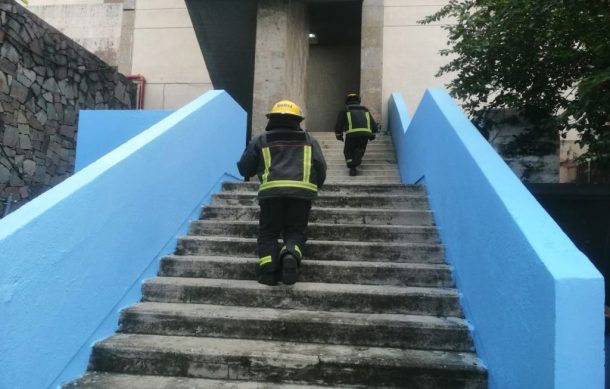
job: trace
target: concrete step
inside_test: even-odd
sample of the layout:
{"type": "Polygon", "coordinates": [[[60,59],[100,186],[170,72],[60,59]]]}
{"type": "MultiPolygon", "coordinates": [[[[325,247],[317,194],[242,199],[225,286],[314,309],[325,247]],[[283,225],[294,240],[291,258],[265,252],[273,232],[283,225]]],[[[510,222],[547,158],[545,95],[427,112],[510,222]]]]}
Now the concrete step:
{"type": "Polygon", "coordinates": [[[345,177],[347,178],[339,177],[332,177],[326,180],[327,183],[336,184],[344,184],[348,183],[359,184],[364,184],[368,183],[373,184],[400,184],[401,182],[399,178],[393,178],[385,177],[379,178],[369,177],[357,176],[355,177],[345,177]]]}
{"type": "MultiPolygon", "coordinates": [[[[416,185],[390,184],[379,185],[363,184],[352,184],[348,183],[343,185],[331,184],[325,184],[319,193],[322,195],[328,193],[337,193],[346,195],[357,194],[366,194],[370,195],[374,194],[397,195],[402,194],[421,195],[425,196],[426,194],[422,186],[416,185]]],[[[222,186],[224,192],[258,192],[259,182],[224,182],[222,186]]]]}
{"type": "MultiPolygon", "coordinates": [[[[389,241],[407,243],[439,243],[436,227],[426,226],[387,226],[317,223],[309,223],[307,231],[308,240],[333,240],[379,242],[389,241]]],[[[226,236],[250,238],[256,238],[258,231],[258,221],[210,220],[200,220],[192,223],[189,230],[189,235],[200,236],[226,236]]]]}
{"type": "Polygon", "coordinates": [[[263,388],[268,389],[329,389],[325,386],[300,385],[290,384],[285,385],[267,382],[254,382],[248,381],[226,380],[198,379],[194,378],[163,376],[154,376],[91,372],[78,380],[62,387],[65,389],[259,389],[263,388]]]}
{"type": "MultiPolygon", "coordinates": [[[[390,152],[393,153],[394,151],[394,145],[390,142],[382,142],[378,143],[375,141],[367,143],[366,151],[390,152]]],[[[344,142],[338,142],[332,143],[325,141],[319,143],[324,154],[325,154],[329,151],[343,153],[344,147],[344,142]]]]}
{"type": "MultiPolygon", "coordinates": [[[[386,169],[382,170],[375,170],[371,169],[367,170],[362,170],[358,169],[358,173],[355,177],[380,178],[392,178],[399,179],[400,175],[397,169],[391,170],[386,169]]],[[[353,178],[349,174],[349,170],[346,166],[338,168],[327,170],[327,180],[333,178],[341,177],[342,178],[353,178]]]]}
{"type": "MultiPolygon", "coordinates": [[[[368,162],[376,163],[383,162],[392,163],[396,163],[395,153],[391,152],[384,152],[368,151],[364,154],[362,165],[369,163],[368,162]]],[[[329,153],[324,155],[326,162],[341,162],[345,163],[344,157],[342,153],[329,153]]]]}
{"type": "Polygon", "coordinates": [[[394,347],[420,349],[455,351],[470,351],[472,344],[466,323],[461,318],[439,318],[412,315],[364,314],[339,312],[286,310],[248,307],[230,307],[202,304],[188,304],[154,303],[139,303],[122,311],[119,332],[160,335],[249,339],[362,346],[375,347],[394,347]]]}
{"type": "MultiPolygon", "coordinates": [[[[375,242],[349,242],[341,241],[309,240],[304,251],[305,259],[326,260],[342,260],[388,262],[388,261],[418,263],[444,263],[444,254],[442,244],[415,243],[375,242]]],[[[257,249],[256,244],[256,239],[250,238],[215,236],[211,237],[195,236],[183,236],[178,239],[176,254],[181,255],[206,255],[239,256],[251,257],[255,255],[257,249]]]]}
{"type": "Polygon", "coordinates": [[[422,315],[429,315],[443,317],[464,317],[459,303],[457,290],[441,288],[405,287],[370,285],[358,285],[298,282],[292,286],[281,286],[269,287],[250,280],[238,280],[172,277],[158,277],[147,280],[143,285],[143,301],[155,302],[186,303],[258,307],[266,308],[363,313],[388,313],[422,315]]]}
{"type": "MultiPolygon", "coordinates": [[[[348,195],[329,193],[321,193],[315,201],[316,206],[320,207],[329,208],[394,208],[420,210],[428,209],[428,201],[426,196],[406,194],[402,195],[387,195],[377,194],[373,196],[357,194],[348,195]]],[[[213,196],[212,201],[212,206],[247,206],[258,205],[258,199],[256,193],[252,192],[232,192],[228,193],[218,193],[213,196]]]]}
{"type": "Polygon", "coordinates": [[[361,387],[456,388],[485,388],[486,374],[479,360],[471,353],[384,348],[292,343],[239,339],[225,339],[196,337],[119,334],[95,344],[90,364],[95,370],[122,373],[148,375],[169,375],[196,378],[225,379],[237,379],[245,381],[266,381],[295,384],[319,384],[331,386],[357,385],[361,387]]]}
{"type": "MultiPolygon", "coordinates": [[[[330,261],[304,260],[302,264],[299,276],[299,282],[352,284],[431,287],[442,288],[454,288],[450,267],[444,264],[422,264],[356,261],[330,261]]],[[[173,255],[162,258],[160,267],[159,276],[166,277],[215,278],[247,280],[254,280],[258,262],[256,258],[240,257],[206,256],[179,256],[173,255]]]]}
{"type": "MultiPolygon", "coordinates": [[[[314,204],[311,211],[310,218],[310,223],[358,224],[373,225],[433,225],[432,211],[424,210],[380,209],[378,208],[366,209],[324,208],[318,207],[314,204]]],[[[208,206],[203,208],[201,218],[218,220],[222,219],[239,220],[258,220],[259,214],[259,206],[208,206]]]]}

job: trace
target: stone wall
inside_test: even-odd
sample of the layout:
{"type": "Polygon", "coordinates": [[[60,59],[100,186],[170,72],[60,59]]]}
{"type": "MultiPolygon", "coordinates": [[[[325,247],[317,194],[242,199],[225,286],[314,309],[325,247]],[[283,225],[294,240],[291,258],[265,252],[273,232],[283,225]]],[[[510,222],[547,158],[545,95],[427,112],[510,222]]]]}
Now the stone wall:
{"type": "MultiPolygon", "coordinates": [[[[1,0],[0,8],[0,199],[12,195],[18,202],[14,207],[36,196],[67,178],[73,171],[74,167],[77,118],[80,109],[133,109],[135,102],[135,85],[114,69],[27,10],[13,0],[1,0]]],[[[5,207],[1,203],[0,210],[5,207]]]]}

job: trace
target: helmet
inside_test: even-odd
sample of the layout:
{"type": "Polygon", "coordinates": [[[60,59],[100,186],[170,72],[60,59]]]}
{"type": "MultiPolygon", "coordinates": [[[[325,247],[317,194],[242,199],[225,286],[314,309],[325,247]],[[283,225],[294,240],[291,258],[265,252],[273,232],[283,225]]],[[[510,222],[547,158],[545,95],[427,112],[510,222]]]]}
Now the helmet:
{"type": "Polygon", "coordinates": [[[359,94],[355,93],[348,93],[346,97],[346,104],[353,101],[354,102],[360,103],[361,101],[359,94]]]}
{"type": "Polygon", "coordinates": [[[277,115],[275,114],[284,115],[288,115],[296,117],[300,119],[304,119],[302,112],[299,106],[293,102],[289,100],[282,100],[276,103],[275,103],[270,112],[266,115],[268,119],[272,115],[277,115]]]}

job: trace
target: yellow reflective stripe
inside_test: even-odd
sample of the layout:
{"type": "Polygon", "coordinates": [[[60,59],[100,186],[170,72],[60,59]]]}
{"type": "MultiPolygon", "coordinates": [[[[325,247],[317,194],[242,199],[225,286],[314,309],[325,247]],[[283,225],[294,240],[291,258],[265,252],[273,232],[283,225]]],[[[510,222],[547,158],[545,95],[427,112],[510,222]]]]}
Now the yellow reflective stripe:
{"type": "Polygon", "coordinates": [[[269,147],[263,147],[262,150],[264,161],[265,168],[262,177],[262,182],[265,183],[267,182],[269,174],[269,170],[271,165],[271,156],[269,147]]]}
{"type": "Polygon", "coordinates": [[[308,183],[310,182],[311,168],[312,163],[311,159],[312,151],[311,146],[307,145],[308,146],[304,146],[304,160],[303,165],[304,163],[303,172],[303,182],[308,183]]]}
{"type": "Polygon", "coordinates": [[[349,111],[347,111],[348,128],[348,133],[352,128],[352,123],[351,112],[349,111]]]}
{"type": "Polygon", "coordinates": [[[265,190],[274,188],[285,187],[291,187],[309,190],[317,192],[317,185],[300,181],[284,180],[275,180],[270,182],[264,183],[259,186],[259,192],[265,190]]]}
{"type": "Polygon", "coordinates": [[[262,266],[270,262],[272,262],[272,256],[270,255],[268,256],[267,256],[260,258],[259,262],[259,266],[262,266]]]}
{"type": "Polygon", "coordinates": [[[365,115],[367,123],[367,129],[371,129],[370,118],[370,114],[369,112],[365,112],[365,115]]]}
{"type": "Polygon", "coordinates": [[[351,129],[346,132],[346,134],[354,133],[359,132],[363,132],[372,133],[372,130],[368,128],[354,128],[356,129],[351,129]]]}
{"type": "Polygon", "coordinates": [[[295,244],[294,249],[295,247],[295,252],[296,250],[301,257],[302,257],[302,254],[300,248],[299,249],[298,245],[295,244]]]}
{"type": "Polygon", "coordinates": [[[284,245],[284,247],[283,245],[280,251],[280,254],[283,254],[287,249],[288,248],[284,245]]]}

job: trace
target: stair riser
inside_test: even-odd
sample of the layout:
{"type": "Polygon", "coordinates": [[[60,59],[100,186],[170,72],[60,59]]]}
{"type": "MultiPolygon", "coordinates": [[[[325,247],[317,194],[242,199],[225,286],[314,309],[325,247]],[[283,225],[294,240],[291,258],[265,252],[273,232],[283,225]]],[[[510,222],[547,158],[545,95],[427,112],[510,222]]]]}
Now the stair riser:
{"type": "MultiPolygon", "coordinates": [[[[438,243],[438,237],[435,231],[418,231],[406,230],[398,231],[388,228],[372,228],[368,226],[324,226],[310,225],[307,230],[307,235],[309,239],[316,240],[325,240],[362,241],[365,236],[367,241],[374,242],[390,241],[404,243],[438,243]]],[[[258,225],[254,223],[246,225],[244,224],[227,224],[193,223],[190,228],[189,235],[206,236],[225,236],[251,238],[256,238],[258,231],[258,225]]]]}
{"type": "MultiPolygon", "coordinates": [[[[421,195],[425,196],[425,192],[420,186],[398,185],[345,185],[325,184],[320,191],[320,195],[322,196],[326,193],[335,193],[354,194],[368,194],[401,195],[405,194],[412,195],[421,195]]],[[[223,191],[228,192],[245,192],[245,191],[257,193],[259,183],[255,182],[225,182],[223,185],[223,191]]]]}
{"type": "Polygon", "coordinates": [[[391,313],[462,317],[462,312],[456,295],[440,295],[412,294],[406,293],[395,295],[360,293],[352,292],[348,293],[315,291],[306,291],[281,287],[271,287],[261,290],[235,288],[227,289],[205,286],[181,286],[170,284],[144,283],[143,288],[143,301],[158,302],[211,304],[218,305],[245,306],[284,309],[322,310],[342,312],[377,313],[391,313]]]}
{"type": "MultiPolygon", "coordinates": [[[[432,215],[429,211],[397,212],[388,211],[376,212],[372,212],[348,210],[344,212],[340,211],[316,209],[314,205],[310,215],[309,223],[324,223],[368,225],[415,225],[428,226],[433,225],[432,215]]],[[[202,214],[202,219],[217,219],[247,221],[254,221],[259,219],[259,208],[239,208],[205,207],[202,214]]]]}
{"type": "MultiPolygon", "coordinates": [[[[358,246],[344,245],[335,245],[329,242],[310,241],[306,248],[305,257],[318,260],[382,261],[410,262],[423,263],[443,263],[443,253],[440,246],[409,247],[385,246],[381,244],[374,244],[358,246]]],[[[212,255],[243,256],[250,257],[255,255],[257,249],[255,240],[245,241],[201,240],[188,237],[181,237],[178,242],[176,253],[180,255],[212,255]]]]}
{"type": "MultiPolygon", "coordinates": [[[[372,266],[368,268],[362,267],[337,267],[318,262],[303,261],[298,281],[305,282],[377,285],[434,287],[449,288],[454,286],[449,270],[412,268],[402,269],[372,266]]],[[[159,276],[173,277],[214,278],[248,280],[254,280],[257,261],[254,257],[250,262],[234,262],[190,261],[186,259],[180,259],[173,257],[165,257],[161,262],[159,276]]]]}
{"type": "Polygon", "coordinates": [[[389,387],[393,388],[406,387],[410,388],[477,389],[485,388],[486,380],[482,374],[473,372],[444,369],[440,367],[436,369],[407,368],[402,366],[369,366],[358,364],[350,364],[349,359],[342,363],[329,362],[305,358],[287,361],[278,359],[275,355],[226,356],[209,356],[140,350],[124,350],[95,346],[90,363],[96,370],[130,374],[151,375],[182,376],[196,378],[237,379],[251,381],[260,381],[294,383],[314,383],[331,386],[348,385],[356,385],[360,387],[389,387]]]}
{"type": "Polygon", "coordinates": [[[129,333],[183,336],[234,338],[332,344],[343,344],[363,346],[422,348],[434,350],[469,351],[473,344],[469,340],[468,329],[464,327],[452,328],[429,328],[398,322],[381,325],[357,325],[357,323],[341,323],[311,322],[303,318],[299,321],[274,318],[269,320],[237,318],[194,317],[157,313],[145,313],[124,311],[121,316],[120,325],[120,332],[129,333]]]}
{"type": "MultiPolygon", "coordinates": [[[[421,210],[428,210],[428,205],[427,198],[423,197],[400,197],[396,198],[380,197],[367,198],[359,197],[325,197],[321,196],[315,200],[315,205],[319,207],[334,208],[387,208],[398,209],[421,210]]],[[[212,205],[217,206],[251,206],[258,205],[258,200],[256,196],[219,194],[213,197],[212,205]]]]}

